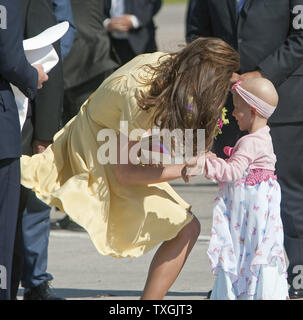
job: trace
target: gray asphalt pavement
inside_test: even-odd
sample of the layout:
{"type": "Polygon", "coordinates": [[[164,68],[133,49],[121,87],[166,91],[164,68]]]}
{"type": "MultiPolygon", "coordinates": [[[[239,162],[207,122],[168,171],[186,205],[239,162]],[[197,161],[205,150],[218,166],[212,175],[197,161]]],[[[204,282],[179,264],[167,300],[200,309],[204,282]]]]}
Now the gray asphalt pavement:
{"type": "Polygon", "coordinates": [[[159,51],[172,52],[178,50],[185,45],[185,26],[186,4],[171,4],[162,7],[161,11],[156,15],[155,19],[155,23],[157,27],[156,39],[158,45],[159,51]]]}

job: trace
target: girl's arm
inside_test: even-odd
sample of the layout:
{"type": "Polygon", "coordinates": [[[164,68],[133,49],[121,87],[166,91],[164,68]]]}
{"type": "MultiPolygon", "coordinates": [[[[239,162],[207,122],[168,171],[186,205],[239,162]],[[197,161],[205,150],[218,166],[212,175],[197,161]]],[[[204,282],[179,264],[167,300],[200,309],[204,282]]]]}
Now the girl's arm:
{"type": "MultiPolygon", "coordinates": [[[[118,156],[118,164],[114,165],[115,174],[117,181],[121,184],[130,184],[128,185],[137,184],[142,184],[142,185],[165,182],[181,178],[182,174],[182,170],[185,164],[179,165],[173,165],[165,167],[156,167],[136,165],[132,164],[128,156],[128,164],[121,164],[120,161],[121,157],[120,150],[120,140],[118,136],[118,148],[117,152],[118,156]]],[[[138,142],[136,141],[129,141],[128,145],[122,149],[121,153],[127,152],[129,156],[130,149],[138,142]]]]}
{"type": "Polygon", "coordinates": [[[214,179],[221,182],[234,182],[240,179],[243,175],[245,171],[253,161],[253,148],[249,148],[249,146],[245,142],[239,145],[236,151],[234,151],[231,157],[226,161],[220,158],[207,158],[205,164],[206,174],[206,178],[210,179],[214,179]]]}

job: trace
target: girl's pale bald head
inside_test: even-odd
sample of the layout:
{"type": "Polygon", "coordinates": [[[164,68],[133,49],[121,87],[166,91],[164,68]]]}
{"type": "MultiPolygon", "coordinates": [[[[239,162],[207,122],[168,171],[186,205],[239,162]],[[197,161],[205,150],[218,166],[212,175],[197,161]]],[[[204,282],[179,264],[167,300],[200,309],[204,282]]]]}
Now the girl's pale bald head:
{"type": "Polygon", "coordinates": [[[278,94],[272,82],[267,79],[263,78],[254,78],[252,79],[248,79],[241,82],[241,87],[247,91],[253,94],[267,103],[275,107],[279,104],[278,103],[279,99],[278,94]]]}

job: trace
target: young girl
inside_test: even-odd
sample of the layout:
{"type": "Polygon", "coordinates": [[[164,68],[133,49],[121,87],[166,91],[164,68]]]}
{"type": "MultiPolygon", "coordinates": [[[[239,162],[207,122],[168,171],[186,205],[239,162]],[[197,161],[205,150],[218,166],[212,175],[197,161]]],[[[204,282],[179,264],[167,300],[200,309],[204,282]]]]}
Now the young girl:
{"type": "Polygon", "coordinates": [[[274,174],[276,158],[274,153],[267,120],[274,111],[278,103],[278,96],[274,87],[270,81],[260,78],[236,83],[232,89],[235,108],[233,114],[237,121],[241,131],[248,131],[248,135],[241,138],[233,148],[226,147],[224,151],[230,158],[226,161],[215,157],[206,159],[206,177],[220,182],[220,190],[215,202],[212,231],[208,254],[213,272],[217,276],[210,299],[288,299],[288,291],[285,261],[283,247],[283,229],[280,214],[280,202],[281,196],[280,187],[274,174]]]}
{"type": "Polygon", "coordinates": [[[219,192],[215,200],[210,244],[207,252],[210,260],[212,272],[217,276],[210,299],[233,299],[246,300],[263,299],[288,299],[288,289],[286,277],[286,270],[283,247],[283,230],[280,215],[280,187],[274,174],[276,158],[274,153],[267,120],[274,111],[278,103],[278,95],[270,80],[259,78],[236,83],[232,89],[235,108],[233,114],[237,121],[241,131],[248,131],[247,135],[238,140],[234,148],[225,147],[224,152],[230,157],[226,161],[210,153],[205,161],[206,178],[219,181],[219,192]]]}

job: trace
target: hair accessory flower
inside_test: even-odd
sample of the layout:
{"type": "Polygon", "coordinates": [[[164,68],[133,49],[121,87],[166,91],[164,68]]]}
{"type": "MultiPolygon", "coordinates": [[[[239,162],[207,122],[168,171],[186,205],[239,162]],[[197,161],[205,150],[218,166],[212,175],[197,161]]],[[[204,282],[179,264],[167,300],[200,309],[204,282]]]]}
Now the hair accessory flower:
{"type": "MultiPolygon", "coordinates": [[[[226,116],[227,112],[227,109],[224,107],[222,110],[222,112],[217,122],[216,128],[215,137],[219,134],[222,134],[222,130],[223,126],[229,124],[229,121],[226,116]]],[[[186,118],[187,121],[190,121],[192,117],[193,98],[194,97],[190,97],[188,101],[186,118]]],[[[238,86],[241,82],[242,81],[238,81],[238,86]]],[[[235,83],[234,87],[236,85],[235,83]]]]}
{"type": "Polygon", "coordinates": [[[223,126],[229,124],[229,121],[226,116],[227,112],[227,109],[224,107],[222,110],[222,112],[217,122],[216,132],[215,133],[215,138],[218,134],[222,134],[222,130],[223,126]]]}
{"type": "Polygon", "coordinates": [[[193,97],[190,97],[189,100],[187,110],[188,113],[191,113],[192,111],[192,109],[193,97]]]}
{"type": "Polygon", "coordinates": [[[191,121],[192,117],[193,100],[193,97],[191,96],[188,101],[187,110],[187,112],[186,117],[185,115],[187,121],[191,121]]]}

